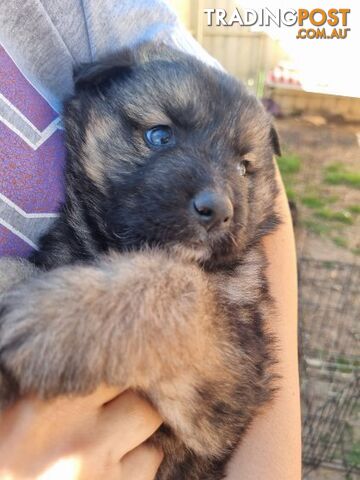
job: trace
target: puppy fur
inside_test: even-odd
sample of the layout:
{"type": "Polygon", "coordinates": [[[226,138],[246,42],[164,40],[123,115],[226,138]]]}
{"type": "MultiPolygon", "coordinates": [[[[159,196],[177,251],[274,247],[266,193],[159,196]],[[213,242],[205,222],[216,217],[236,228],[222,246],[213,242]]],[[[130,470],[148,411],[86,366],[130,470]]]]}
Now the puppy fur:
{"type": "Polygon", "coordinates": [[[66,195],[59,219],[41,241],[41,249],[30,259],[41,271],[4,292],[0,298],[0,373],[1,400],[4,407],[25,393],[34,392],[47,399],[62,394],[85,395],[102,383],[136,390],[150,401],[164,418],[164,424],[151,440],[164,448],[165,457],[156,480],[218,480],[224,477],[225,464],[255,416],[272,397],[275,390],[274,341],[265,328],[264,321],[273,311],[264,272],[266,261],[260,245],[260,239],[279,224],[274,208],[276,192],[273,157],[279,150],[278,138],[263,107],[243,86],[230,76],[176,50],[147,44],[95,65],[85,66],[77,78],[75,95],[66,104],[64,115],[67,148],[66,195]],[[189,212],[189,206],[197,193],[207,188],[226,195],[232,203],[234,215],[226,229],[207,232],[189,212]],[[175,136],[175,144],[153,150],[144,142],[144,131],[156,125],[171,125],[175,136]],[[247,168],[245,176],[239,173],[239,163],[247,168]]]}

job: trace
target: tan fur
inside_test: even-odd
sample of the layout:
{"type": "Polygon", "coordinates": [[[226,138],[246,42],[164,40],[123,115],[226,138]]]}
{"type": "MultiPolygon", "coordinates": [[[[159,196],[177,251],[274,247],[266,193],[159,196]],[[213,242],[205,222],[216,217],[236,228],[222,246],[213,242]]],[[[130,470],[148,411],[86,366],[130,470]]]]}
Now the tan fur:
{"type": "Polygon", "coordinates": [[[259,299],[261,296],[261,289],[263,285],[262,273],[263,269],[263,256],[260,251],[253,249],[244,259],[241,265],[236,268],[234,274],[231,278],[223,274],[218,274],[214,275],[214,280],[223,299],[230,304],[234,304],[238,307],[244,306],[253,302],[254,297],[259,299]]]}
{"type": "MultiPolygon", "coordinates": [[[[1,345],[11,345],[19,339],[25,338],[17,347],[15,355],[13,348],[1,355],[3,365],[19,380],[19,394],[34,390],[46,397],[66,393],[88,393],[103,381],[110,385],[139,389],[151,399],[178,436],[197,453],[204,454],[210,450],[214,456],[222,450],[221,435],[206,417],[194,424],[192,417],[198,416],[197,407],[204,400],[199,397],[199,382],[223,388],[223,395],[231,395],[233,369],[238,369],[237,376],[245,364],[244,376],[247,376],[251,360],[231,346],[228,333],[224,328],[216,297],[227,291],[225,278],[216,293],[208,283],[206,277],[196,265],[172,260],[166,252],[147,251],[142,253],[121,255],[115,253],[93,266],[76,266],[60,268],[24,284],[9,293],[2,303],[13,311],[1,323],[1,345]]],[[[236,286],[230,285],[231,296],[236,295],[236,286]]],[[[243,290],[239,285],[238,298],[243,290]]],[[[226,293],[224,301],[230,300],[226,293]]]]}
{"type": "Polygon", "coordinates": [[[17,283],[28,278],[33,275],[36,271],[36,267],[25,259],[19,259],[4,257],[0,258],[0,294],[4,292],[8,289],[13,286],[17,283]]]}
{"type": "Polygon", "coordinates": [[[93,117],[91,123],[91,128],[88,129],[85,134],[84,160],[83,166],[88,177],[100,187],[104,188],[105,171],[104,170],[105,166],[97,145],[99,141],[106,141],[109,135],[110,128],[114,122],[108,119],[93,117]]]}
{"type": "MultiPolygon", "coordinates": [[[[73,375],[68,371],[68,383],[63,386],[64,391],[75,389],[87,394],[103,378],[109,384],[146,389],[162,380],[162,390],[169,381],[171,390],[180,372],[190,372],[194,365],[199,365],[214,341],[209,323],[211,318],[211,300],[201,273],[191,265],[185,266],[172,261],[165,253],[148,253],[140,255],[114,255],[105,259],[97,267],[78,267],[64,268],[45,276],[9,295],[9,302],[19,302],[16,312],[2,324],[2,342],[6,344],[25,334],[29,338],[21,355],[4,356],[6,365],[21,380],[23,394],[30,388],[49,395],[67,368],[73,370],[73,375]],[[55,357],[71,351],[81,353],[81,366],[78,359],[70,358],[64,365],[64,371],[53,370],[59,367],[55,357]],[[22,310],[21,304],[28,288],[29,302],[22,310]],[[207,298],[206,305],[195,301],[199,298],[207,298]],[[75,385],[83,377],[85,386],[75,385]],[[86,384],[89,374],[94,379],[90,384],[86,384]],[[124,366],[119,372],[119,362],[124,366]],[[181,355],[186,349],[188,356],[181,355]],[[86,368],[84,373],[76,370],[86,368]],[[162,379],[157,378],[161,370],[162,379]],[[38,352],[34,359],[33,351],[38,352]],[[91,372],[86,371],[91,365],[91,372]]],[[[220,361],[215,358],[218,353],[215,347],[209,364],[213,366],[220,361]]],[[[184,397],[191,395],[191,387],[179,390],[184,397]]],[[[189,405],[190,397],[183,405],[189,405]]],[[[179,421],[176,428],[182,428],[179,421]]],[[[179,383],[185,384],[181,377],[179,383]]]]}

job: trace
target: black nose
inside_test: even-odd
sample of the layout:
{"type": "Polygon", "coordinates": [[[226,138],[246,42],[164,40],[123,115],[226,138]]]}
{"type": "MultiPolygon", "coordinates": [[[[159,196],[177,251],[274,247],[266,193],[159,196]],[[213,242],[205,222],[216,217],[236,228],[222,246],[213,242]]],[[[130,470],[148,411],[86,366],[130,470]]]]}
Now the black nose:
{"type": "Polygon", "coordinates": [[[230,223],[233,216],[233,207],[229,198],[224,194],[214,191],[201,191],[193,200],[193,209],[199,222],[208,230],[216,226],[224,226],[230,223]]]}

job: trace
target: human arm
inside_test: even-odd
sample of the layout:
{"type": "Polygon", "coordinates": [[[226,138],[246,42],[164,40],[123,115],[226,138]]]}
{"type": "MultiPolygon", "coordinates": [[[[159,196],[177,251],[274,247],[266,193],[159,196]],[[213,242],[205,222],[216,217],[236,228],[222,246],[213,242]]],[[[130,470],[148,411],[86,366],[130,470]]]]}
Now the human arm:
{"type": "Polygon", "coordinates": [[[274,332],[279,341],[278,372],[282,377],[279,381],[279,390],[275,399],[262,415],[256,418],[229,465],[227,480],[299,480],[301,476],[301,436],[300,407],[297,344],[297,283],[296,256],[291,218],[287,200],[280,174],[278,172],[278,180],[280,191],[277,200],[277,208],[283,222],[275,233],[264,238],[264,247],[269,261],[268,272],[271,293],[275,301],[276,309],[276,317],[269,319],[268,328],[274,332]]]}

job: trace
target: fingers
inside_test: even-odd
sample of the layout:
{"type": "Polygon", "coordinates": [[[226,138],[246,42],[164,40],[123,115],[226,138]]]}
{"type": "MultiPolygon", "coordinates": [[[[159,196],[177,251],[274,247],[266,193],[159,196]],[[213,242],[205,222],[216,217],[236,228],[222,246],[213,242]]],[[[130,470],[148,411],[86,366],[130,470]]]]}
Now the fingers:
{"type": "Polygon", "coordinates": [[[35,396],[28,396],[24,398],[16,404],[17,410],[17,416],[19,408],[23,413],[22,417],[26,419],[30,418],[33,421],[36,417],[36,423],[46,425],[52,423],[58,435],[67,431],[86,431],[95,427],[97,420],[98,412],[104,410],[102,406],[120,395],[121,391],[114,387],[101,386],[94,392],[87,396],[71,397],[62,396],[49,401],[45,401],[35,396]],[[25,415],[26,411],[29,414],[25,415]]]}
{"type": "Polygon", "coordinates": [[[112,443],[117,445],[119,458],[137,447],[147,439],[158,429],[162,422],[162,420],[160,416],[147,401],[131,391],[127,391],[104,406],[99,415],[99,424],[98,435],[108,439],[112,443]]]}
{"type": "Polygon", "coordinates": [[[162,461],[163,457],[162,452],[155,448],[145,444],[143,444],[127,454],[121,461],[121,474],[120,478],[125,480],[153,480],[162,461]]]}
{"type": "Polygon", "coordinates": [[[118,390],[104,387],[87,397],[60,398],[47,402],[32,398],[22,400],[6,413],[0,427],[0,463],[18,478],[29,478],[28,471],[35,471],[32,479],[48,472],[49,466],[60,467],[70,464],[72,458],[81,459],[81,475],[68,475],[69,479],[96,480],[100,478],[132,480],[152,480],[161,461],[162,455],[152,447],[139,446],[155,432],[162,423],[162,419],[148,402],[133,392],[127,391],[118,396],[118,390]]]}
{"type": "Polygon", "coordinates": [[[49,401],[45,401],[33,395],[28,395],[18,402],[17,404],[30,405],[34,411],[43,412],[47,409],[52,412],[56,411],[57,413],[64,412],[67,414],[78,411],[83,412],[88,411],[92,412],[96,409],[101,408],[106,404],[121,394],[121,390],[117,388],[103,385],[90,394],[85,396],[76,396],[72,397],[66,396],[61,396],[49,401]]]}
{"type": "Polygon", "coordinates": [[[122,391],[115,387],[111,387],[103,385],[97,389],[91,394],[85,397],[84,398],[87,404],[90,405],[101,407],[115,398],[120,395],[122,391]]]}

